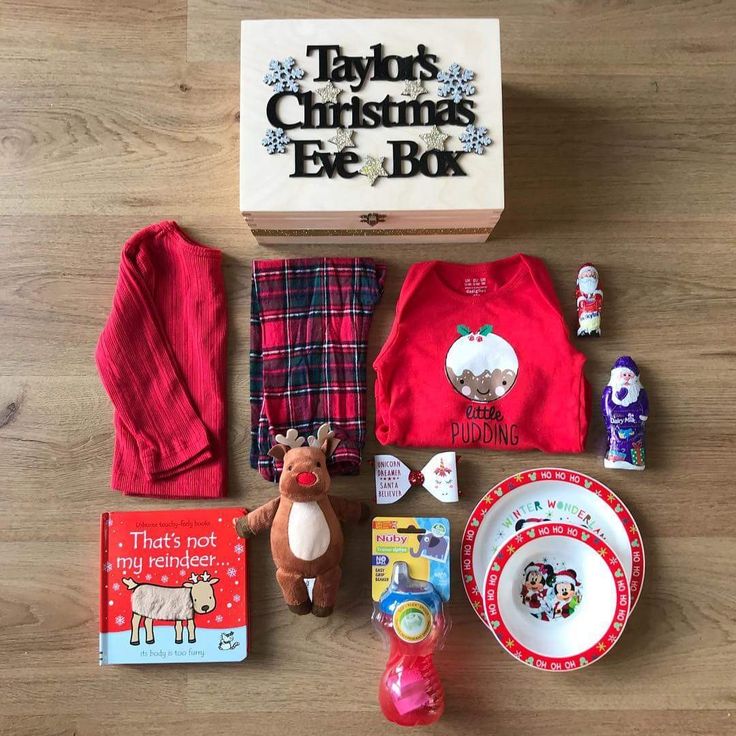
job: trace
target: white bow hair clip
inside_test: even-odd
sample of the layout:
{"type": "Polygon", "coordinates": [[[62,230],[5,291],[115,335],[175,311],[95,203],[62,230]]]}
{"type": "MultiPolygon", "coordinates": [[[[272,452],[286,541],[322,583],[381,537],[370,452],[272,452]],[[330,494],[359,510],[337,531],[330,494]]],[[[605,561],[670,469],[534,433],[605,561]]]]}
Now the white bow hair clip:
{"type": "Polygon", "coordinates": [[[390,504],[402,498],[413,487],[422,486],[433,496],[444,503],[457,502],[459,497],[457,477],[457,462],[456,453],[450,451],[437,454],[431,458],[421,471],[411,469],[393,455],[376,455],[374,459],[374,468],[376,492],[377,504],[390,504]]]}

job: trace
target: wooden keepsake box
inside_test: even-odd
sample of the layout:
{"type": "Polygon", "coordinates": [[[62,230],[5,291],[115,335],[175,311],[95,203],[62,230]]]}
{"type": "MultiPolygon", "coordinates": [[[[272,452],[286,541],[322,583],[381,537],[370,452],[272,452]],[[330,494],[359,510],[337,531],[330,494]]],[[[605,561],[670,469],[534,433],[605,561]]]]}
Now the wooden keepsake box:
{"type": "Polygon", "coordinates": [[[463,19],[297,20],[243,20],[241,41],[240,208],[260,243],[393,242],[482,242],[488,238],[504,207],[502,104],[499,24],[497,19],[463,19]]]}

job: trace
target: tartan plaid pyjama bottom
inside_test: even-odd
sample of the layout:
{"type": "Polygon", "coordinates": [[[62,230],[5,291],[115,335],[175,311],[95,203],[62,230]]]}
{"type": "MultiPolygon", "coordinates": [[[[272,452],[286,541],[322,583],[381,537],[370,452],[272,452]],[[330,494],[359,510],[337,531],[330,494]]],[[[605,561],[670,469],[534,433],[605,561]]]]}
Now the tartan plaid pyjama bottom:
{"type": "Polygon", "coordinates": [[[250,372],[251,440],[250,464],[267,480],[277,480],[279,468],[268,452],[275,442],[275,435],[295,427],[300,436],[315,435],[321,423],[328,422],[341,442],[327,463],[332,474],[354,474],[358,473],[366,432],[366,366],[367,338],[374,310],[381,297],[386,268],[366,258],[300,258],[284,260],[254,260],[252,271],[250,372]]]}

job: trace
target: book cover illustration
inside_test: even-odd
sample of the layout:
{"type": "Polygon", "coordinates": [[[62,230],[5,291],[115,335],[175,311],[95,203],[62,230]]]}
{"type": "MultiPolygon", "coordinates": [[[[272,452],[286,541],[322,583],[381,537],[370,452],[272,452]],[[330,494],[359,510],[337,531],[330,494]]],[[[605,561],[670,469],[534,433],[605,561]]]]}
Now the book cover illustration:
{"type": "Polygon", "coordinates": [[[233,520],[246,512],[242,507],[203,509],[105,513],[101,515],[100,664],[142,664],[188,662],[231,662],[246,659],[248,645],[247,564],[246,542],[235,534],[233,520]]]}

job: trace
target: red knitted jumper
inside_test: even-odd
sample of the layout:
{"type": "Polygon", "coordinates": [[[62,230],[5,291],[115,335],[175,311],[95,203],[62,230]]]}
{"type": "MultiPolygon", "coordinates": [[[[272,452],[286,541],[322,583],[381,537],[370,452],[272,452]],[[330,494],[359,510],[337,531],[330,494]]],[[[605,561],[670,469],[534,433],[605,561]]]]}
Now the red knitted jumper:
{"type": "Polygon", "coordinates": [[[124,244],[112,310],[97,346],[96,359],[100,376],[114,406],[115,442],[111,486],[126,494],[165,497],[218,497],[226,494],[226,341],[227,315],[220,252],[191,240],[173,221],[147,226],[124,244]]]}

